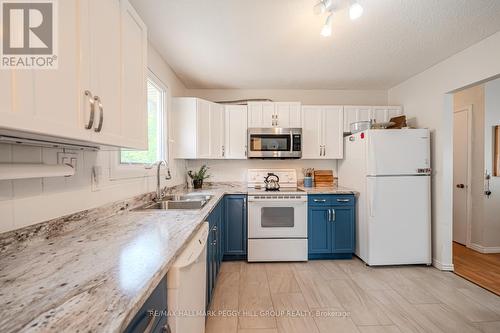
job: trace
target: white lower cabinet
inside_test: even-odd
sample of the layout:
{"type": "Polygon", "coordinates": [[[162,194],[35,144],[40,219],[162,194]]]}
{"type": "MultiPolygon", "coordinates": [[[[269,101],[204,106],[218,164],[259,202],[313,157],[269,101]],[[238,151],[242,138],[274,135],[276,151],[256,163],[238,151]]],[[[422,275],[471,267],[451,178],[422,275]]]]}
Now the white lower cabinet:
{"type": "Polygon", "coordinates": [[[50,138],[61,138],[81,142],[139,149],[147,148],[147,104],[146,100],[147,40],[146,27],[127,0],[65,0],[58,3],[59,20],[58,37],[58,68],[49,70],[0,70],[0,85],[2,97],[0,101],[0,131],[12,133],[22,137],[24,132],[50,138]]]}
{"type": "Polygon", "coordinates": [[[343,106],[302,106],[302,120],[303,142],[302,159],[343,159],[343,106]]]}
{"type": "Polygon", "coordinates": [[[225,150],[224,158],[229,159],[247,159],[247,106],[243,105],[225,105],[225,137],[224,152],[225,150]]]}

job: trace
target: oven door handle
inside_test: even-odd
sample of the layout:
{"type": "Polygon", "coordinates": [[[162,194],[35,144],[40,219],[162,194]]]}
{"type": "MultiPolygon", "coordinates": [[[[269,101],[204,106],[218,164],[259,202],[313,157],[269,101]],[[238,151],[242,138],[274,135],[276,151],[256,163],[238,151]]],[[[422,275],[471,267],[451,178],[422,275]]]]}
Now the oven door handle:
{"type": "Polygon", "coordinates": [[[276,199],[265,199],[267,198],[262,199],[258,199],[250,197],[248,197],[248,202],[255,202],[264,203],[262,202],[276,203],[281,202],[285,204],[292,202],[303,203],[307,202],[307,197],[296,198],[276,199]]]}

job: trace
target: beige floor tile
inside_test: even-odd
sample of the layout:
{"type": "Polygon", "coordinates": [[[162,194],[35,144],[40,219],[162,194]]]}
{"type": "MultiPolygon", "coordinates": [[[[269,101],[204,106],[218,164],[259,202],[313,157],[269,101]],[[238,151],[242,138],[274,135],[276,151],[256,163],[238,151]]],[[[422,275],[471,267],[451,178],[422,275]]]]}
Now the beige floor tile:
{"type": "Polygon", "coordinates": [[[244,269],[240,276],[239,305],[239,310],[245,312],[245,314],[239,317],[239,328],[276,328],[276,321],[274,317],[267,316],[262,314],[264,312],[273,310],[273,307],[266,271],[264,266],[243,265],[244,269]]]}
{"type": "Polygon", "coordinates": [[[397,326],[393,325],[388,325],[390,326],[358,326],[359,331],[362,333],[402,333],[402,332],[397,326]]]}
{"type": "Polygon", "coordinates": [[[279,332],[294,333],[319,333],[318,329],[314,321],[314,319],[309,312],[309,309],[303,296],[301,293],[282,293],[272,295],[273,304],[275,309],[279,314],[276,318],[279,332]]]}
{"type": "Polygon", "coordinates": [[[328,286],[327,281],[323,279],[313,270],[301,270],[294,273],[302,293],[310,309],[325,308],[339,310],[343,310],[343,308],[332,290],[325,286],[328,286]]]}
{"type": "Polygon", "coordinates": [[[421,288],[430,292],[439,300],[443,303],[447,305],[468,320],[472,322],[491,321],[495,321],[500,320],[500,315],[492,311],[487,307],[475,301],[462,293],[457,289],[455,287],[453,283],[449,285],[445,279],[444,281],[433,279],[420,279],[416,282],[421,288]]]}
{"type": "Polygon", "coordinates": [[[205,333],[238,333],[238,317],[227,317],[215,316],[208,318],[206,324],[205,333]]]}
{"type": "Polygon", "coordinates": [[[295,293],[300,292],[300,289],[293,273],[292,267],[287,264],[277,264],[276,266],[272,265],[266,265],[266,271],[268,280],[271,293],[295,293]]]}
{"type": "Polygon", "coordinates": [[[466,296],[483,305],[487,307],[496,313],[500,314],[500,296],[497,295],[476,285],[465,288],[459,288],[458,291],[466,296]]]}
{"type": "Polygon", "coordinates": [[[420,332],[424,333],[435,332],[442,332],[440,328],[418,311],[416,305],[410,304],[403,298],[393,290],[376,290],[368,292],[375,297],[382,305],[383,310],[399,329],[404,332],[420,332]]]}
{"type": "Polygon", "coordinates": [[[226,272],[240,272],[242,263],[245,263],[242,261],[224,261],[221,266],[221,270],[220,271],[221,273],[226,272]]]}
{"type": "Polygon", "coordinates": [[[221,271],[219,274],[218,279],[213,298],[211,304],[211,310],[238,310],[239,289],[240,277],[240,273],[235,271],[221,271]]]}
{"type": "Polygon", "coordinates": [[[322,278],[326,280],[330,280],[349,279],[349,277],[341,267],[339,263],[339,261],[330,260],[327,260],[323,261],[319,261],[320,265],[318,272],[321,276],[322,278]]]}
{"type": "Polygon", "coordinates": [[[276,329],[240,329],[239,328],[238,333],[278,333],[278,330],[276,329]]]}
{"type": "Polygon", "coordinates": [[[320,333],[342,332],[343,333],[359,333],[359,331],[354,323],[351,318],[347,317],[337,317],[319,316],[315,316],[314,320],[318,328],[320,333]]]}
{"type": "Polygon", "coordinates": [[[469,333],[480,333],[480,331],[474,327],[472,323],[467,322],[462,316],[445,305],[443,304],[421,304],[416,306],[418,311],[437,326],[444,332],[469,333]]]}
{"type": "Polygon", "coordinates": [[[373,270],[364,272],[351,274],[351,279],[360,287],[365,290],[391,290],[390,284],[383,279],[378,276],[381,275],[373,270]]]}
{"type": "Polygon", "coordinates": [[[500,332],[500,321],[497,321],[493,322],[489,322],[475,323],[475,326],[479,328],[481,332],[486,333],[496,333],[500,332]]]}
{"type": "Polygon", "coordinates": [[[344,309],[349,312],[352,319],[356,325],[391,325],[393,323],[385,313],[380,305],[373,296],[370,295],[351,280],[334,280],[329,282],[329,286],[334,292],[344,309]]]}

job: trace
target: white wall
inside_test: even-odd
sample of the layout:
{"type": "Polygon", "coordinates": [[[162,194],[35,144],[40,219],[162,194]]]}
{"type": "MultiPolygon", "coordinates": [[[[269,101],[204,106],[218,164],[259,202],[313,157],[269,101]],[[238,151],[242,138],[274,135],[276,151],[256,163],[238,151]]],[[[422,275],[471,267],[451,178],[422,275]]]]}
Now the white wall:
{"type": "MultiPolygon", "coordinates": [[[[155,177],[148,177],[131,179],[111,180],[109,175],[110,165],[110,155],[118,153],[109,151],[89,152],[78,152],[78,165],[76,175],[70,178],[49,178],[27,179],[8,181],[0,181],[0,232],[8,231],[86,209],[97,207],[108,203],[155,190],[155,177]],[[102,166],[102,175],[100,185],[96,188],[91,187],[91,170],[93,166],[102,166]]],[[[57,163],[57,153],[61,149],[53,149],[0,144],[0,162],[14,162],[57,163]]],[[[185,87],[155,49],[150,46],[148,52],[148,61],[150,69],[158,76],[169,89],[170,95],[174,96],[183,96],[185,87]]],[[[163,185],[175,185],[185,182],[185,161],[171,161],[173,179],[163,185]]],[[[168,104],[167,110],[172,106],[168,104]]],[[[171,101],[170,96],[166,100],[171,101]]]]}
{"type": "Polygon", "coordinates": [[[266,89],[256,90],[234,89],[189,89],[184,93],[188,96],[198,97],[212,101],[223,101],[244,99],[261,98],[271,99],[275,101],[297,101],[303,104],[318,105],[324,104],[333,105],[387,105],[387,90],[288,90],[266,89]]]}
{"type": "Polygon", "coordinates": [[[211,176],[208,181],[212,181],[216,182],[223,181],[228,181],[247,182],[247,170],[250,169],[270,168],[283,169],[296,169],[299,181],[303,179],[302,168],[314,168],[317,170],[333,170],[335,177],[337,174],[337,160],[261,160],[255,159],[257,160],[191,160],[187,162],[187,166],[188,170],[198,170],[204,163],[210,167],[209,173],[211,176]]]}
{"type": "MultiPolygon", "coordinates": [[[[493,142],[494,138],[493,133],[493,126],[500,125],[500,78],[492,81],[485,83],[485,125],[484,138],[485,168],[488,173],[492,175],[493,165],[493,155],[494,147],[493,142]]],[[[490,188],[492,195],[488,198],[484,198],[483,229],[482,237],[480,245],[486,248],[496,248],[495,252],[500,252],[500,177],[492,177],[490,181],[490,188]]]]}
{"type": "Polygon", "coordinates": [[[473,84],[496,75],[500,73],[500,32],[497,33],[441,62],[421,73],[390,89],[388,93],[388,104],[402,104],[410,117],[416,117],[418,126],[431,128],[432,133],[433,185],[432,195],[433,213],[432,211],[433,253],[434,264],[439,268],[446,269],[452,269],[452,250],[451,246],[452,236],[452,172],[453,168],[452,157],[452,119],[453,100],[452,95],[447,93],[473,84]]]}

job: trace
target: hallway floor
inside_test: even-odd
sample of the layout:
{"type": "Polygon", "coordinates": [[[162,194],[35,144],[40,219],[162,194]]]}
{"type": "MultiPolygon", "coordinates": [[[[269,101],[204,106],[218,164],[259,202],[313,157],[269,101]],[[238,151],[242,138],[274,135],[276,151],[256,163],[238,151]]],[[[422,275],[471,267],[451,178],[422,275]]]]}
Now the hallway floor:
{"type": "Polygon", "coordinates": [[[365,266],[359,259],[331,261],[312,261],[304,263],[271,263],[223,262],[211,306],[212,314],[207,321],[207,333],[310,333],[355,332],[361,333],[390,332],[500,332],[500,297],[493,294],[450,272],[442,272],[432,267],[418,266],[373,268],[365,266]]]}
{"type": "Polygon", "coordinates": [[[455,273],[499,295],[500,295],[500,254],[484,254],[468,248],[458,243],[454,242],[453,245],[453,260],[455,273]]]}

